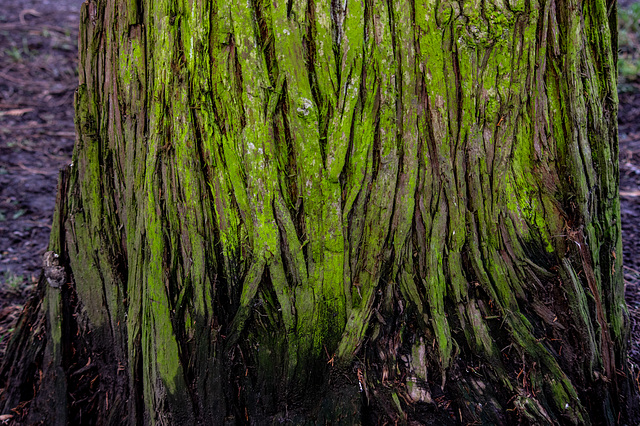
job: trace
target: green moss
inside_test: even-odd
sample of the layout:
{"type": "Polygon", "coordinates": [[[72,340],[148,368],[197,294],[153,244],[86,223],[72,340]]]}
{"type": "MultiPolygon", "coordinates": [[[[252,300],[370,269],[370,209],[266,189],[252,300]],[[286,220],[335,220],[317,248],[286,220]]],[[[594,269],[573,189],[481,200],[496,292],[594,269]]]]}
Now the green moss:
{"type": "MultiPolygon", "coordinates": [[[[534,339],[538,318],[523,305],[540,288],[564,292],[572,312],[561,320],[576,331],[591,368],[601,363],[588,295],[572,263],[562,263],[562,256],[579,254],[566,238],[565,220],[586,224],[587,254],[599,279],[594,288],[604,295],[604,312],[616,338],[623,336],[621,301],[620,277],[604,277],[609,249],[620,233],[601,224],[617,220],[615,168],[606,164],[616,147],[608,132],[601,100],[612,81],[590,83],[578,74],[586,70],[593,78],[613,62],[591,56],[610,41],[594,26],[603,19],[603,3],[587,5],[585,23],[573,18],[560,30],[565,15],[525,3],[431,2],[414,4],[415,11],[398,2],[347,2],[346,14],[330,2],[290,1],[289,8],[267,2],[186,2],[156,2],[142,11],[132,1],[121,18],[111,9],[110,19],[121,19],[118,36],[83,41],[84,84],[79,88],[77,121],[81,134],[74,160],[78,167],[72,186],[81,188],[74,205],[75,230],[72,265],[82,300],[94,325],[122,319],[117,311],[124,292],[108,247],[120,247],[119,238],[126,238],[129,374],[136,381],[142,363],[145,408],[152,418],[165,407],[164,394],[189,395],[185,411],[196,404],[201,389],[208,389],[195,369],[200,360],[223,359],[227,348],[246,369],[239,400],[252,401],[250,392],[273,379],[279,389],[306,385],[309,372],[335,354],[337,363],[350,366],[356,356],[366,359],[393,328],[402,328],[401,340],[412,333],[412,368],[422,381],[438,369],[444,378],[458,357],[472,356],[489,367],[482,382],[497,384],[495,392],[518,393],[517,404],[534,419],[544,419],[547,408],[562,417],[565,404],[576,407],[568,419],[585,419],[575,390],[592,384],[568,381],[551,346],[534,339]],[[523,386],[501,362],[501,350],[507,344],[530,365],[536,365],[560,385],[546,390],[537,377],[538,397],[522,397],[523,386]],[[100,93],[89,69],[100,66],[105,48],[117,78],[100,93]],[[189,394],[186,380],[194,376],[199,391],[189,394]],[[217,340],[221,329],[231,329],[228,338],[217,340]],[[590,27],[584,41],[581,24],[590,27]],[[427,357],[426,344],[437,352],[427,357]]],[[[381,394],[402,414],[401,391],[381,394]]]]}
{"type": "Polygon", "coordinates": [[[577,425],[585,423],[585,420],[580,409],[575,406],[576,404],[575,399],[568,395],[565,389],[563,381],[558,381],[555,379],[551,379],[550,383],[552,398],[559,412],[564,418],[573,424],[577,425]]]}
{"type": "Polygon", "coordinates": [[[77,291],[82,301],[88,317],[94,327],[102,327],[106,325],[108,321],[107,312],[108,305],[104,307],[105,297],[103,289],[102,278],[100,274],[103,267],[107,263],[99,264],[99,257],[96,256],[96,252],[102,248],[100,238],[93,233],[91,228],[85,221],[84,215],[80,214],[74,216],[74,232],[73,237],[76,242],[78,247],[92,247],[92,250],[79,250],[76,252],[72,247],[70,255],[70,266],[74,272],[74,276],[77,281],[85,284],[78,286],[77,291]]]}
{"type": "Polygon", "coordinates": [[[62,361],[63,351],[62,328],[61,294],[61,289],[50,286],[47,286],[47,293],[44,307],[45,305],[47,308],[47,315],[49,320],[50,332],[50,338],[53,345],[51,349],[53,361],[56,365],[60,365],[62,361]]]}

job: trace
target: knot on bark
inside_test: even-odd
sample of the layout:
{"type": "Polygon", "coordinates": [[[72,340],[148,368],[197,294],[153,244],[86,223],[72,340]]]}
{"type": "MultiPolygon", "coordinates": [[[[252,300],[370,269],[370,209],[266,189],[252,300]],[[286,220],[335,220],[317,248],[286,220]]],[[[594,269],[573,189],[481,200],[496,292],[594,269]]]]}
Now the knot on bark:
{"type": "Polygon", "coordinates": [[[52,251],[46,251],[43,256],[43,267],[45,276],[50,286],[54,288],[59,288],[63,285],[66,280],[66,275],[64,267],[60,266],[59,257],[57,254],[52,251]]]}

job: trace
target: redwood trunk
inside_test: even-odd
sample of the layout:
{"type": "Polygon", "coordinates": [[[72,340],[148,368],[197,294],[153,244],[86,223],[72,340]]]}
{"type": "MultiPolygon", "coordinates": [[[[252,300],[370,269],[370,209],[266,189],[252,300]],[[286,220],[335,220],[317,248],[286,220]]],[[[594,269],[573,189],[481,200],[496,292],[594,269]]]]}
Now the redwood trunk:
{"type": "Polygon", "coordinates": [[[72,164],[62,175],[49,255],[38,291],[26,308],[0,373],[0,410],[28,423],[65,424],[271,424],[285,421],[342,424],[418,423],[423,424],[633,424],[638,415],[637,388],[627,361],[628,318],[624,300],[618,192],[615,6],[602,0],[491,1],[321,1],[89,0],[82,7],[80,39],[80,83],[76,97],[77,138],[72,164]]]}

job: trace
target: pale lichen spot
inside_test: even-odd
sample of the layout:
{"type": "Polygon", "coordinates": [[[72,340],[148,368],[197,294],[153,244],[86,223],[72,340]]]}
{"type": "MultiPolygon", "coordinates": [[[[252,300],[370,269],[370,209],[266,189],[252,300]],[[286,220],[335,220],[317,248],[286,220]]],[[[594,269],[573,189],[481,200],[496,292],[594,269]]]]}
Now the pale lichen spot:
{"type": "Polygon", "coordinates": [[[301,98],[302,104],[301,106],[297,108],[297,111],[307,117],[313,105],[312,101],[306,98],[301,98]]]}
{"type": "Polygon", "coordinates": [[[340,216],[342,212],[341,213],[341,208],[339,203],[335,202],[333,202],[332,205],[332,207],[336,215],[340,216]]]}
{"type": "Polygon", "coordinates": [[[286,35],[290,35],[290,31],[287,29],[283,29],[283,33],[286,35]]]}

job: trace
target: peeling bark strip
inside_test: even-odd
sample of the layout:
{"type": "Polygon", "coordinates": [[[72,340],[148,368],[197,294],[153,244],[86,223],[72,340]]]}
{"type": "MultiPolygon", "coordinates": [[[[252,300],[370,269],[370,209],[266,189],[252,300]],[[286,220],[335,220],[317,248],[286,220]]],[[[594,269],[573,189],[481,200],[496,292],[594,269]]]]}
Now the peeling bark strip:
{"type": "Polygon", "coordinates": [[[26,310],[10,347],[25,349],[24,355],[8,356],[0,374],[2,412],[14,411],[29,422],[54,420],[43,401],[67,408],[58,422],[154,424],[231,424],[316,421],[374,424],[397,421],[442,424],[625,424],[637,416],[637,393],[626,358],[628,323],[623,297],[618,191],[616,70],[609,15],[604,0],[492,1],[385,1],[319,0],[179,1],[90,0],[83,4],[80,38],[80,84],[76,98],[77,141],[72,165],[63,178],[51,246],[71,280],[58,287],[44,287],[26,310]],[[58,381],[39,372],[59,369],[58,381]]]}

